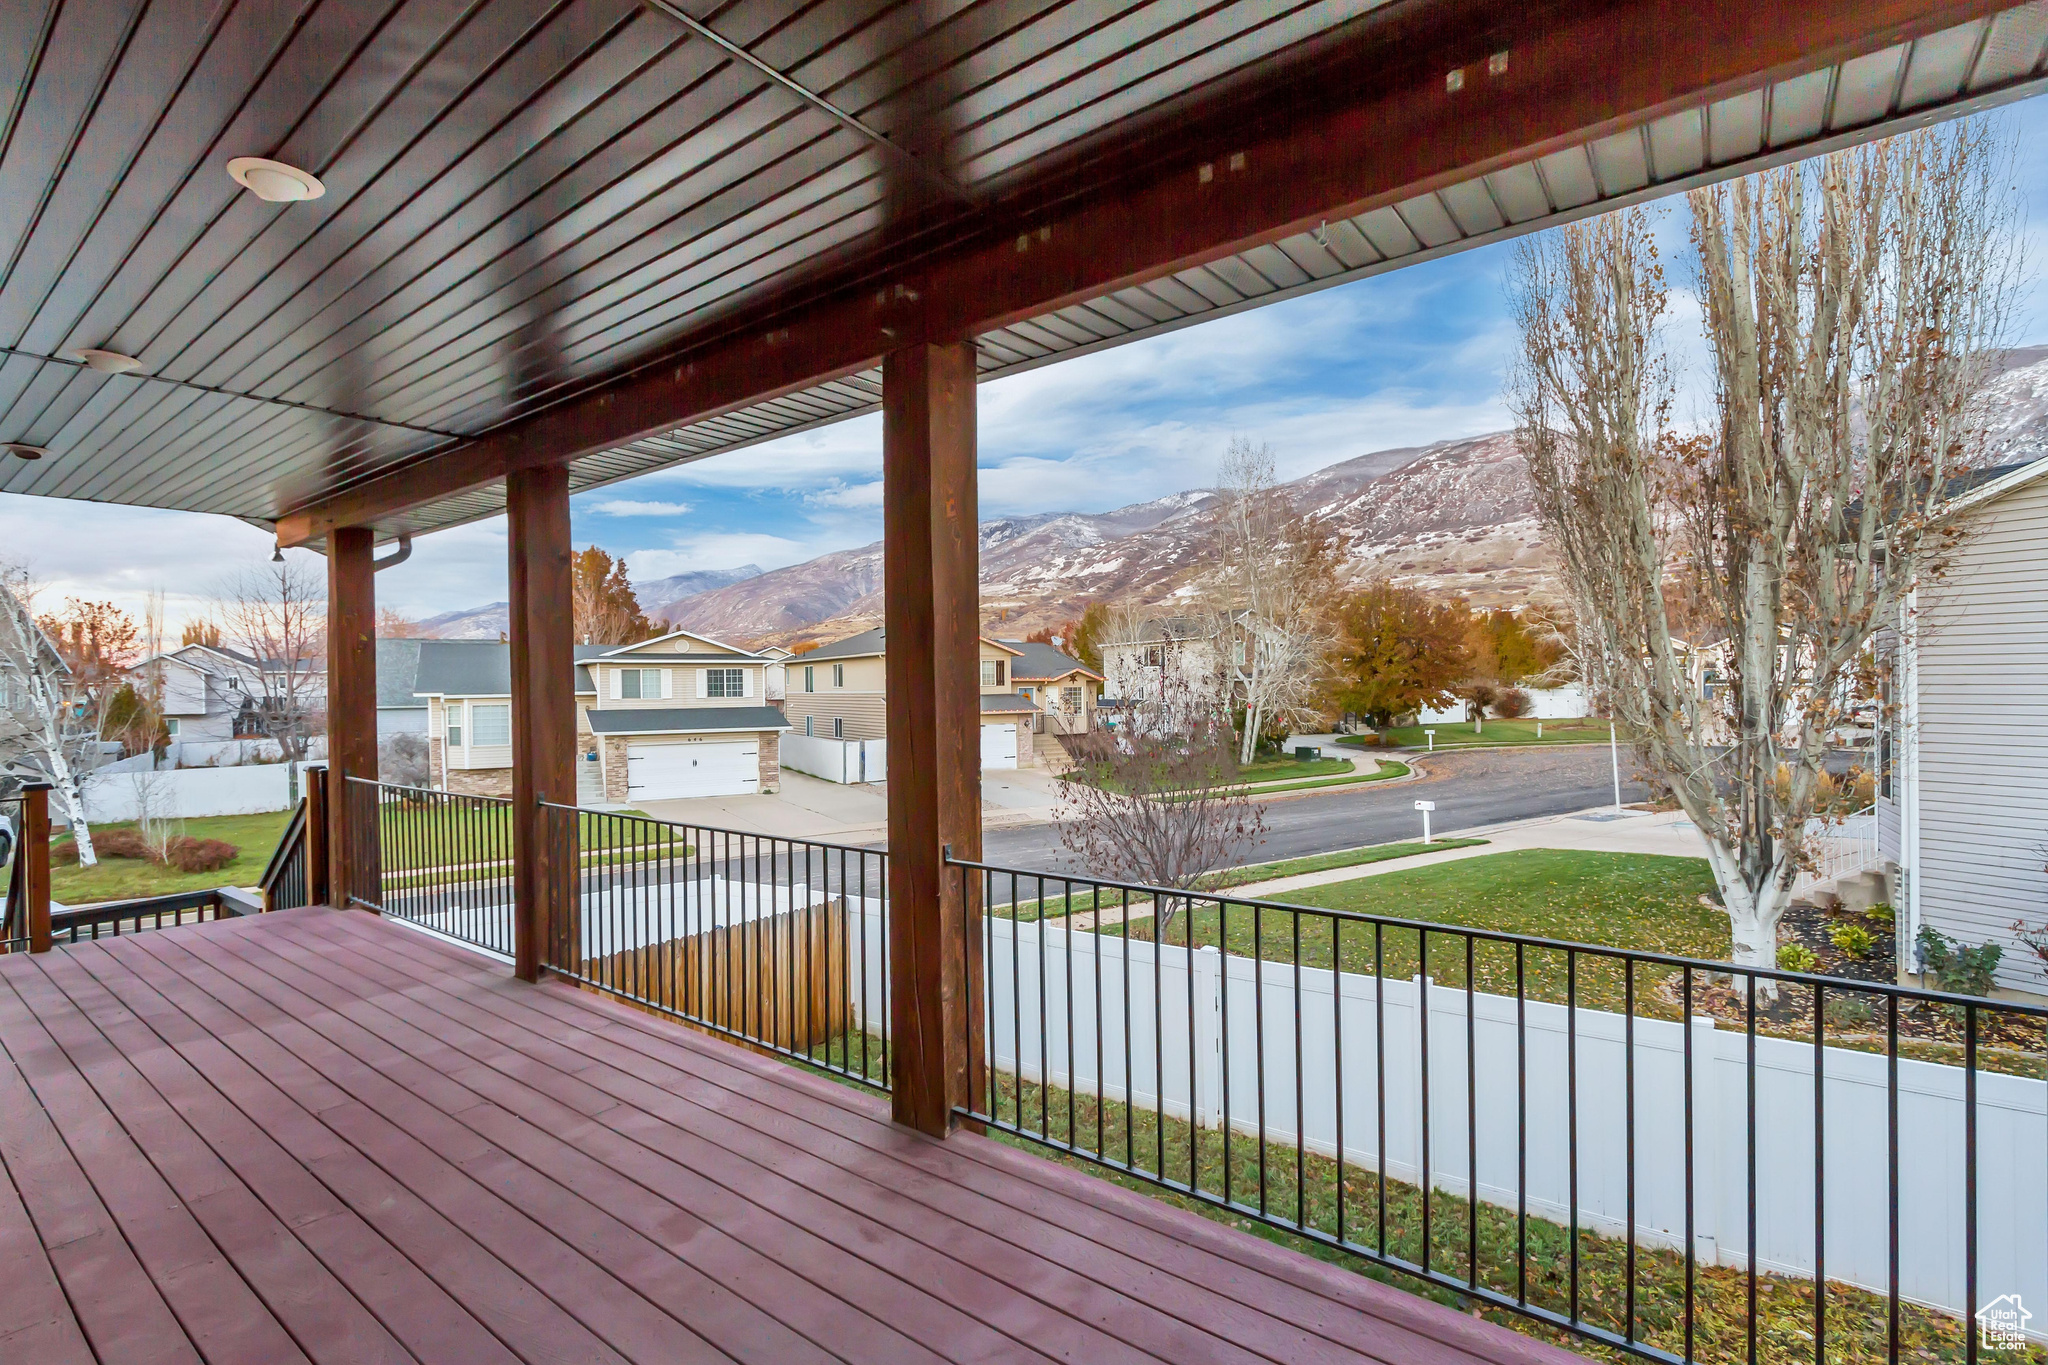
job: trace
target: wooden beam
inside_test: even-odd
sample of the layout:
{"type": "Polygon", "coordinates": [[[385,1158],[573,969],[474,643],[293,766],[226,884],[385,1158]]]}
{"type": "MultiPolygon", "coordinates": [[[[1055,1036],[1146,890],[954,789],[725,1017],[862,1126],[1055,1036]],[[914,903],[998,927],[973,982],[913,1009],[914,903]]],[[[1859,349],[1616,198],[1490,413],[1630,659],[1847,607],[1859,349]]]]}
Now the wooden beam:
{"type": "Polygon", "coordinates": [[[375,781],[378,771],[376,697],[375,600],[372,531],[359,527],[337,528],[328,535],[327,669],[328,814],[328,887],[332,904],[346,909],[353,894],[381,901],[375,790],[351,785],[349,778],[375,781]]]}
{"type": "Polygon", "coordinates": [[[51,906],[52,895],[50,849],[49,783],[26,783],[21,790],[21,827],[15,856],[21,861],[24,928],[30,953],[48,952],[52,945],[51,906]]]}
{"type": "Polygon", "coordinates": [[[891,1019],[894,1053],[892,1104],[896,1121],[941,1137],[951,1125],[953,1108],[972,1099],[981,1047],[979,882],[943,865],[942,850],[974,860],[981,854],[979,638],[975,370],[973,345],[963,342],[917,345],[891,353],[884,362],[884,541],[891,1019]]]}
{"type": "Polygon", "coordinates": [[[919,237],[851,277],[808,281],[708,328],[568,402],[288,512],[277,524],[284,545],[306,544],[337,526],[390,520],[404,509],[483,486],[520,468],[567,461],[860,370],[905,343],[967,337],[1363,212],[1487,171],[2012,6],[2015,0],[1821,0],[1789,8],[1738,0],[1558,0],[1506,8],[1486,0],[1432,0],[1368,13],[1300,62],[1271,64],[1172,121],[1172,132],[1097,151],[1073,169],[966,221],[944,246],[919,237]],[[1455,92],[1445,78],[1455,68],[1467,77],[1455,92]]]}
{"type": "Polygon", "coordinates": [[[517,975],[533,982],[552,954],[577,949],[572,892],[575,873],[574,817],[542,809],[542,801],[575,805],[575,711],[570,518],[567,469],[554,465],[520,469],[507,480],[513,763],[514,953],[517,975]]]}

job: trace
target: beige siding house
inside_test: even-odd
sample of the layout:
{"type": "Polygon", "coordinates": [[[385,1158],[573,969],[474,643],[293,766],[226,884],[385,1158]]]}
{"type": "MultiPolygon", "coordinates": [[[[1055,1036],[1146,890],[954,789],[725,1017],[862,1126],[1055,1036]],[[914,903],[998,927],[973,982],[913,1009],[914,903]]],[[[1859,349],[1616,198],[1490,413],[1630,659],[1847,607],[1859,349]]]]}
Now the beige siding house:
{"type": "MultiPolygon", "coordinates": [[[[695,634],[679,632],[629,646],[577,646],[576,650],[578,803],[617,806],[692,797],[772,793],[780,788],[779,737],[788,724],[766,697],[766,658],[695,634]]],[[[489,642],[427,641],[421,647],[417,691],[428,702],[430,763],[433,783],[442,790],[508,796],[511,785],[510,646],[489,642]]]]}
{"type": "MultiPolygon", "coordinates": [[[[1046,646],[981,637],[979,653],[983,767],[1031,766],[1038,763],[1035,738],[1051,725],[1056,733],[1092,725],[1101,686],[1101,676],[1046,646]]],[[[820,738],[852,740],[886,739],[884,629],[876,628],[795,656],[785,662],[785,710],[793,732],[820,738]]]]}
{"type": "Polygon", "coordinates": [[[1971,946],[1993,941],[2005,945],[1997,983],[2033,995],[2048,995],[2042,961],[2013,934],[2016,921],[2039,928],[2048,918],[2048,686],[2048,465],[2047,460],[1996,472],[1963,500],[1963,533],[1947,572],[1917,592],[1901,634],[1892,725],[1879,739],[1878,824],[1883,856],[1899,866],[1909,940],[1924,924],[1971,946]]]}

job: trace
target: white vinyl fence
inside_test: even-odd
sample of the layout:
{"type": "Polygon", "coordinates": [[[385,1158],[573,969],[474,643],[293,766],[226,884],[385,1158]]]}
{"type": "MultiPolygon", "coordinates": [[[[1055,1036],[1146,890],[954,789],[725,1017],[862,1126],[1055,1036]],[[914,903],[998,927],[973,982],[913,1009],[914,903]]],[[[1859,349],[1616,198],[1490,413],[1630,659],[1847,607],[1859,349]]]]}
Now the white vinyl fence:
{"type": "Polygon", "coordinates": [[[886,739],[841,740],[785,732],[780,741],[780,761],[783,767],[840,784],[876,783],[886,779],[886,739]]]}
{"type": "MultiPolygon", "coordinates": [[[[170,768],[128,770],[97,769],[85,782],[87,820],[97,823],[133,822],[147,813],[155,818],[174,819],[284,811],[291,806],[288,766],[280,763],[231,767],[170,768]]],[[[298,791],[305,791],[302,764],[298,791]]]]}
{"type": "MultiPolygon", "coordinates": [[[[1513,1208],[1518,1202],[1518,1104],[1526,1102],[1526,1200],[1530,1214],[1565,1223],[1571,1211],[1567,1094],[1576,1079],[1579,1225],[1599,1233],[1624,1234],[1630,1193],[1627,1019],[1611,1012],[1577,1010],[1575,1049],[1565,1006],[1526,1001],[1520,1048],[1513,997],[1471,996],[1473,1076],[1467,1083],[1467,993],[1435,985],[1426,992],[1430,1141],[1423,1145],[1424,990],[1420,983],[1288,966],[995,918],[989,924],[987,1031],[997,1070],[1256,1135],[1321,1154],[1376,1167],[1380,1157],[1379,1092],[1385,1089],[1385,1162],[1390,1177],[1430,1185],[1463,1196],[1476,1173],[1480,1199],[1513,1208]]],[[[1755,1124],[1749,1114],[1748,1037],[1697,1017],[1690,1027],[1695,1245],[1702,1262],[1741,1267],[1748,1263],[1747,1133],[1756,1131],[1756,1259],[1761,1271],[1813,1274],[1816,1171],[1824,1182],[1826,1277],[1882,1292],[1888,1287],[1887,1059],[1880,1055],[1770,1038],[1755,1039],[1755,1124]],[[1822,1066],[1823,1132],[1814,1134],[1815,1056],[1822,1066]]],[[[1900,1286],[1904,1298],[1957,1313],[1964,1309],[1964,1070],[1905,1059],[1898,1063],[1900,1286]]],[[[2009,1293],[2048,1304],[2048,1083],[1981,1071],[1976,1075],[1980,1305],[2009,1293]]],[[[1687,1026],[1637,1017],[1633,1026],[1636,1237],[1643,1245],[1682,1248],[1685,1225],[1687,1026]]]]}

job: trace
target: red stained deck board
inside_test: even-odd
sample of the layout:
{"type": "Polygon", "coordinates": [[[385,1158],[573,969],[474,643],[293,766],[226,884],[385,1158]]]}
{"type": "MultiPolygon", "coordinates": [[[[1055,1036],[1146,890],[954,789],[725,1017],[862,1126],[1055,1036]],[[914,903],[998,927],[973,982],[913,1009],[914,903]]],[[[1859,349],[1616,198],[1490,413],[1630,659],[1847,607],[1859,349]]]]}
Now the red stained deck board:
{"type": "Polygon", "coordinates": [[[0,962],[0,1358],[73,1361],[177,1360],[253,1358],[252,1343],[283,1341],[276,1360],[704,1360],[1377,1362],[1381,1365],[1574,1365],[1578,1357],[992,1141],[964,1134],[942,1143],[892,1126],[877,1099],[560,983],[522,986],[500,964],[358,912],[307,910],[133,935],[0,962]]]}

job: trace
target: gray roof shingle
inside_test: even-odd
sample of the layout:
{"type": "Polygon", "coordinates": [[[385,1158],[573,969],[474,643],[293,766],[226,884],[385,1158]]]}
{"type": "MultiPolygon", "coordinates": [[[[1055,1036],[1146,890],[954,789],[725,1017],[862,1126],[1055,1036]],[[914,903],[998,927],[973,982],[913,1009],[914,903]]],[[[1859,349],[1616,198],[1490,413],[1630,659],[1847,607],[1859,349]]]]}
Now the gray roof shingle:
{"type": "MultiPolygon", "coordinates": [[[[414,692],[415,696],[510,696],[510,644],[490,641],[421,640],[419,646],[414,692]]],[[[595,695],[595,684],[581,663],[616,647],[604,645],[578,645],[573,648],[577,662],[575,688],[577,695],[595,695]]]]}

